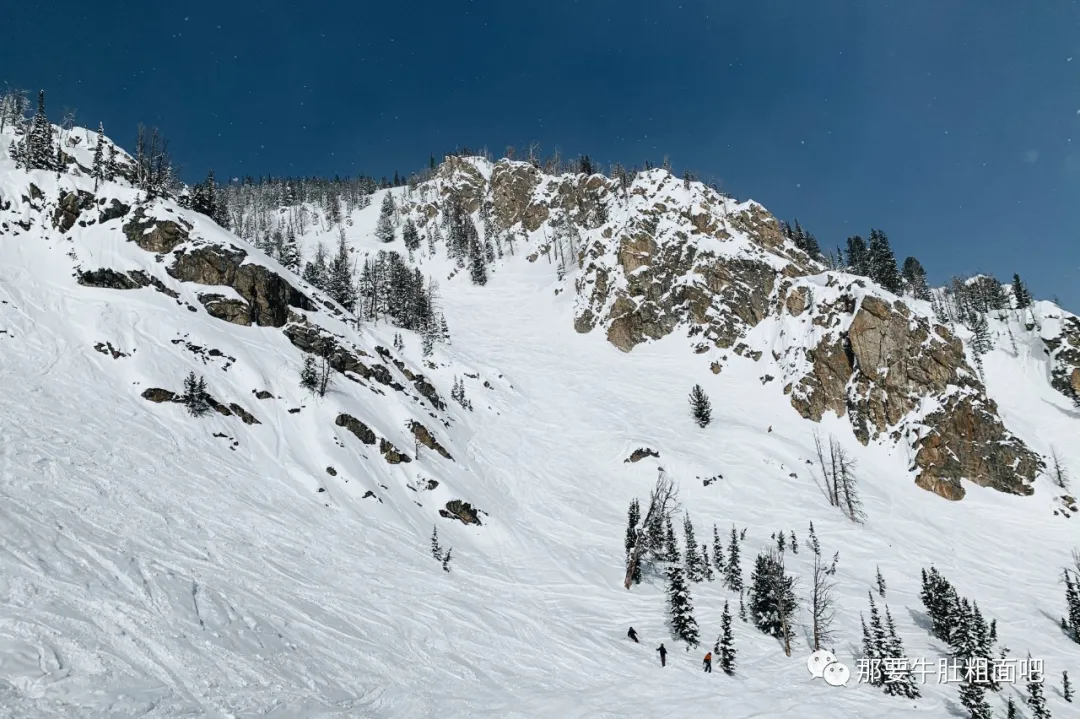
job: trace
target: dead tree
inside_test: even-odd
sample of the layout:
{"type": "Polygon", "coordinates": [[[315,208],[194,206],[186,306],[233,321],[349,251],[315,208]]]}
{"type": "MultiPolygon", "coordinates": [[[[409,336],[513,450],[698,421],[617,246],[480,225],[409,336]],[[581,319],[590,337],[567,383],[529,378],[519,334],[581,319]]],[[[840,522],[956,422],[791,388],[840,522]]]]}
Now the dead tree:
{"type": "Polygon", "coordinates": [[[636,534],[636,540],[627,560],[627,569],[623,586],[628,590],[648,547],[647,528],[655,526],[662,526],[677,512],[679,507],[677,486],[667,475],[663,468],[659,468],[659,475],[651,492],[648,508],[639,526],[635,528],[636,534]]]}
{"type": "Polygon", "coordinates": [[[1058,487],[1064,490],[1068,491],[1069,487],[1069,478],[1068,473],[1054,447],[1051,447],[1051,478],[1058,487]]]}
{"type": "Polygon", "coordinates": [[[834,437],[830,435],[827,455],[819,435],[815,434],[815,446],[825,485],[824,491],[831,505],[840,508],[851,521],[861,523],[865,518],[859,493],[857,479],[854,473],[856,463],[834,437]]]}
{"type": "Polygon", "coordinates": [[[815,651],[820,650],[823,645],[831,644],[834,639],[832,625],[835,615],[835,597],[833,593],[834,585],[830,578],[835,572],[837,557],[834,556],[831,566],[825,566],[819,553],[815,553],[810,601],[811,605],[812,625],[812,644],[815,651]]]}

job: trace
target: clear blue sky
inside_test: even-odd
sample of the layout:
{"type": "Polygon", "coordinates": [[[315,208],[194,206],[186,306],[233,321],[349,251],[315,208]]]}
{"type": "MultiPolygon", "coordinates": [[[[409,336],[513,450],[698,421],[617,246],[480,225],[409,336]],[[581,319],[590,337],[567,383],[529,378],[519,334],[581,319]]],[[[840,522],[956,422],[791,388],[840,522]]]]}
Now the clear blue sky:
{"type": "Polygon", "coordinates": [[[1039,297],[1059,296],[1072,310],[1080,310],[1080,10],[1075,0],[833,0],[547,0],[443,0],[439,2],[263,2],[97,3],[40,0],[1,9],[0,79],[18,87],[47,89],[51,119],[58,120],[64,107],[77,108],[81,125],[104,121],[107,133],[128,146],[140,121],[162,128],[188,180],[214,167],[219,177],[249,174],[391,174],[423,168],[430,155],[460,146],[502,148],[538,140],[544,149],[632,165],[670,153],[673,164],[722,181],[728,192],[759,200],[782,218],[798,217],[827,247],[876,226],[888,232],[898,256],[917,255],[937,282],[955,274],[989,271],[1003,278],[1018,270],[1039,297]]]}

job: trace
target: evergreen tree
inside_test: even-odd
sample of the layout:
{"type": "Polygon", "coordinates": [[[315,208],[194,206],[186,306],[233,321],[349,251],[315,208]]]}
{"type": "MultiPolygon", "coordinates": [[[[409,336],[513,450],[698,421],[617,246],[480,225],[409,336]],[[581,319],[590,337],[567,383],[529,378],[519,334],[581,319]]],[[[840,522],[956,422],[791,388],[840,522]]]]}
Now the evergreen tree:
{"type": "Polygon", "coordinates": [[[291,226],[286,235],[279,258],[279,262],[287,269],[293,272],[300,272],[301,257],[295,234],[291,226]]]}
{"type": "MultiPolygon", "coordinates": [[[[637,525],[641,521],[639,500],[635,497],[630,504],[628,512],[628,525],[624,542],[626,553],[626,560],[629,566],[633,550],[637,543],[638,531],[637,525]]],[[[632,582],[637,585],[641,580],[641,562],[637,562],[634,567],[634,571],[632,575],[632,582]]]]}
{"type": "Polygon", "coordinates": [[[319,381],[319,374],[316,365],[315,358],[311,355],[305,356],[303,367],[300,374],[300,386],[304,389],[313,394],[318,393],[319,381]]]}
{"type": "Polygon", "coordinates": [[[431,549],[432,555],[436,560],[441,562],[443,559],[443,550],[439,543],[437,529],[437,525],[433,527],[433,533],[431,537],[431,549]]]}
{"type": "Polygon", "coordinates": [[[708,553],[708,548],[706,543],[701,543],[700,554],[701,566],[704,580],[709,581],[714,581],[715,577],[708,553]]]}
{"type": "Polygon", "coordinates": [[[725,564],[723,546],[718,531],[717,527],[714,523],[713,534],[713,561],[716,571],[721,577],[725,577],[725,564]]]}
{"type": "Polygon", "coordinates": [[[448,573],[451,571],[450,566],[451,559],[452,555],[452,546],[446,552],[442,560],[442,567],[444,571],[448,573]]]}
{"type": "Polygon", "coordinates": [[[106,179],[104,144],[103,123],[99,123],[98,138],[93,157],[92,163],[91,174],[94,180],[94,189],[96,193],[98,188],[106,179]]]}
{"type": "Polygon", "coordinates": [[[748,622],[748,617],[744,601],[744,596],[742,591],[740,591],[740,604],[739,615],[742,622],[748,622]]]}
{"type": "Polygon", "coordinates": [[[960,686],[959,696],[962,706],[968,711],[970,719],[992,719],[993,715],[990,707],[985,698],[985,691],[983,685],[976,682],[971,676],[967,676],[960,686]]]}
{"type": "Polygon", "coordinates": [[[870,277],[884,288],[898,295],[902,290],[901,278],[897,268],[896,260],[888,239],[883,231],[876,229],[871,229],[867,251],[867,261],[870,277]]]}
{"type": "Polygon", "coordinates": [[[1011,695],[1007,697],[1006,704],[1006,719],[1018,719],[1017,709],[1013,698],[1011,695]]]}
{"type": "MultiPolygon", "coordinates": [[[[1046,700],[1043,692],[1042,677],[1036,678],[1032,677],[1026,686],[1028,694],[1028,698],[1027,702],[1032,711],[1032,719],[1050,719],[1050,713],[1046,705],[1046,700]]],[[[1031,666],[1031,657],[1028,653],[1028,666],[1031,666]]]]}
{"type": "Polygon", "coordinates": [[[321,289],[325,291],[328,280],[328,270],[326,250],[321,241],[316,247],[314,258],[305,265],[303,272],[303,279],[316,288],[321,289]]]}
{"type": "MultiPolygon", "coordinates": [[[[482,247],[478,239],[473,238],[469,246],[470,277],[474,285],[485,285],[487,281],[487,274],[485,258],[483,252],[482,247]]],[[[471,221],[468,222],[471,226],[471,221]]]]}
{"type": "Polygon", "coordinates": [[[711,404],[709,399],[703,389],[700,385],[695,385],[690,393],[689,398],[692,415],[699,427],[704,428],[711,422],[711,404]]]}
{"type": "Polygon", "coordinates": [[[791,530],[790,535],[790,543],[793,554],[798,554],[798,544],[796,536],[794,530],[791,530]]]}
{"type": "Polygon", "coordinates": [[[743,584],[741,570],[739,546],[739,538],[735,527],[733,526],[729,543],[728,556],[724,569],[724,580],[727,587],[732,591],[742,592],[743,584]]]}
{"type": "Polygon", "coordinates": [[[1066,588],[1066,600],[1068,619],[1062,618],[1062,626],[1073,640],[1080,643],[1080,585],[1073,579],[1069,570],[1064,570],[1064,577],[1066,588]]]}
{"type": "Polygon", "coordinates": [[[1067,671],[1062,671],[1062,694],[1066,702],[1072,703],[1073,693],[1070,681],[1068,677],[1067,671]]]}
{"type": "Polygon", "coordinates": [[[718,659],[720,668],[728,675],[733,675],[736,668],[736,650],[733,643],[732,618],[729,607],[729,603],[725,601],[721,622],[721,633],[714,648],[714,653],[718,659]]]}
{"type": "Polygon", "coordinates": [[[888,637],[872,594],[869,592],[870,610],[870,621],[869,628],[863,620],[863,657],[870,662],[871,672],[869,683],[873,686],[882,686],[884,682],[884,676],[881,670],[885,659],[888,658],[888,637]]]}
{"type": "Polygon", "coordinates": [[[928,283],[926,271],[918,260],[914,257],[909,256],[904,261],[901,272],[901,275],[907,288],[917,300],[931,300],[931,294],[928,283]]]}
{"type": "Polygon", "coordinates": [[[668,603],[672,629],[676,638],[687,643],[688,647],[696,647],[699,642],[699,632],[697,623],[694,616],[690,593],[681,567],[677,561],[669,565],[667,569],[668,591],[668,603]]]}
{"type": "Polygon", "coordinates": [[[880,597],[884,598],[886,590],[886,583],[882,574],[881,575],[880,567],[876,567],[876,586],[880,597]]]}
{"type": "Polygon", "coordinates": [[[664,549],[664,561],[671,563],[680,563],[680,554],[677,545],[676,537],[671,518],[669,515],[665,522],[664,549]]]}
{"type": "Polygon", "coordinates": [[[820,543],[816,535],[812,522],[810,522],[809,527],[810,546],[815,555],[820,556],[821,552],[820,543]]]}
{"type": "Polygon", "coordinates": [[[350,312],[355,310],[357,298],[357,290],[353,280],[353,272],[343,234],[339,239],[337,252],[328,269],[325,291],[337,302],[350,312]]]}
{"type": "Polygon", "coordinates": [[[385,195],[380,210],[380,215],[376,225],[375,234],[377,238],[386,243],[394,242],[395,234],[392,216],[395,208],[392,193],[388,191],[385,195]]]}
{"type": "Polygon", "coordinates": [[[407,218],[403,227],[403,241],[406,247],[410,252],[418,250],[420,246],[420,239],[416,227],[411,218],[407,218]]]}
{"type": "Polygon", "coordinates": [[[782,554],[786,551],[786,536],[782,530],[774,536],[777,542],[777,546],[778,552],[782,554]]]}
{"type": "Polygon", "coordinates": [[[191,415],[197,417],[205,415],[211,408],[210,399],[206,387],[205,379],[201,376],[197,378],[192,370],[185,380],[184,385],[183,403],[191,415]]]}
{"type": "Polygon", "coordinates": [[[27,169],[49,170],[60,165],[54,161],[56,157],[52,137],[52,127],[47,118],[45,110],[45,100],[44,89],[39,92],[38,108],[37,112],[33,118],[26,136],[26,153],[23,159],[26,164],[27,169]]]}
{"type": "Polygon", "coordinates": [[[892,662],[892,666],[887,668],[889,674],[886,678],[884,693],[893,696],[901,696],[911,699],[920,697],[921,693],[907,661],[902,642],[897,633],[895,625],[887,604],[885,608],[886,622],[886,657],[893,660],[903,660],[892,662]]]}
{"type": "Polygon", "coordinates": [[[1012,285],[1013,296],[1016,308],[1021,309],[1027,308],[1031,304],[1032,300],[1031,296],[1018,274],[1014,273],[1012,285]]]}
{"type": "Polygon", "coordinates": [[[687,512],[684,516],[685,559],[686,575],[688,580],[693,583],[701,582],[704,578],[704,574],[701,557],[698,552],[698,548],[692,522],[687,512]]]}
{"type": "Polygon", "coordinates": [[[993,348],[993,342],[985,315],[981,313],[977,313],[974,319],[974,323],[972,327],[973,335],[971,342],[971,349],[978,367],[982,371],[982,356],[988,353],[993,348]]]}
{"type": "Polygon", "coordinates": [[[766,634],[782,640],[790,635],[790,624],[797,605],[794,590],[794,578],[787,575],[778,554],[769,550],[758,555],[751,577],[750,593],[750,615],[757,628],[766,634]]]}
{"type": "Polygon", "coordinates": [[[846,259],[848,271],[854,274],[868,277],[870,273],[868,251],[866,244],[861,236],[855,235],[847,239],[846,259]]]}

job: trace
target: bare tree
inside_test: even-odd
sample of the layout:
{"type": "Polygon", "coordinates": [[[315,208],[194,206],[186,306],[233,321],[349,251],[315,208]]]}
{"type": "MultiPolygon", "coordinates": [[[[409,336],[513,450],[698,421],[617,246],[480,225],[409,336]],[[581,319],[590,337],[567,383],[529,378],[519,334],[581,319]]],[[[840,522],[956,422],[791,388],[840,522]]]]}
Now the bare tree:
{"type": "Polygon", "coordinates": [[[1055,484],[1060,488],[1067,491],[1069,488],[1069,475],[1054,447],[1051,447],[1051,477],[1055,484]]]}
{"type": "Polygon", "coordinates": [[[830,578],[834,574],[838,555],[834,557],[830,566],[825,566],[819,553],[815,553],[810,601],[811,605],[812,625],[812,643],[815,651],[820,650],[823,645],[831,644],[835,638],[832,629],[832,625],[835,615],[835,597],[833,593],[834,585],[830,578]]]}
{"type": "Polygon", "coordinates": [[[815,433],[815,447],[825,484],[824,491],[831,505],[840,508],[852,522],[861,523],[865,518],[854,471],[856,463],[834,437],[830,435],[827,456],[819,434],[815,433]]]}
{"type": "Polygon", "coordinates": [[[654,526],[662,526],[679,510],[678,490],[673,480],[668,476],[663,468],[659,468],[659,475],[650,494],[649,504],[640,526],[636,528],[636,540],[627,561],[627,571],[625,576],[624,585],[626,589],[630,588],[634,576],[649,544],[646,534],[647,529],[654,526]]]}

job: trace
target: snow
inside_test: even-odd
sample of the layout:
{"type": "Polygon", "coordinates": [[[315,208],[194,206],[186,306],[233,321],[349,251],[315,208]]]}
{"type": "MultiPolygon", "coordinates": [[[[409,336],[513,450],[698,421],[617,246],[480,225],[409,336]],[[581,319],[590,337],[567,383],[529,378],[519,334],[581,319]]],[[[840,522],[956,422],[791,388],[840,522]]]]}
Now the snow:
{"type": "MultiPolygon", "coordinates": [[[[528,261],[537,238],[502,260],[485,288],[469,284],[467,272],[447,281],[453,265],[443,255],[416,259],[439,280],[453,344],[438,346],[433,370],[422,365],[419,338],[405,331],[404,361],[423,370],[446,399],[455,377],[463,377],[475,410],[435,411],[417,398],[339,378],[322,400],[307,398],[295,382],[303,355],[276,328],[237,326],[191,311],[150,288],[122,291],[77,286],[71,268],[146,269],[197,307],[196,287],[170,280],[154,257],[125,241],[117,220],[63,234],[19,202],[31,180],[55,200],[61,186],[89,189],[88,179],[13,169],[0,148],[0,194],[12,217],[39,217],[32,231],[0,234],[0,717],[551,717],[697,716],[721,711],[725,717],[939,717],[958,709],[957,687],[923,684],[924,698],[897,700],[853,681],[846,689],[813,680],[804,666],[809,653],[802,631],[789,659],[777,643],[737,619],[733,622],[739,669],[734,677],[700,672],[701,659],[718,634],[724,601],[739,601],[716,582],[690,586],[704,646],[687,654],[666,630],[663,582],[652,579],[628,591],[622,588],[626,508],[633,497],[645,498],[660,465],[678,482],[699,538],[710,543],[715,522],[726,544],[731,525],[748,529],[741,558],[745,578],[759,549],[771,544],[770,533],[797,531],[800,553],[787,557],[805,598],[812,559],[806,536],[812,520],[827,557],[839,551],[836,655],[854,669],[867,591],[879,565],[890,587],[886,597],[910,658],[944,656],[944,648],[929,637],[919,600],[919,569],[933,565],[997,621],[1002,644],[1046,661],[1047,684],[1057,685],[1062,669],[1076,670],[1077,646],[1062,635],[1060,570],[1078,540],[1079,518],[1052,516],[1056,492],[1044,477],[1030,498],[970,486],[963,502],[952,503],[914,487],[905,448],[884,444],[859,445],[846,420],[829,415],[819,425],[801,419],[775,382],[759,380],[778,328],[763,322],[746,341],[765,352],[763,364],[735,356],[719,376],[677,334],[624,354],[605,341],[603,332],[574,333],[572,293],[556,280],[555,267],[528,261]],[[814,433],[834,434],[857,460],[868,522],[852,525],[822,495],[810,461],[814,433]],[[424,449],[417,462],[392,466],[332,421],[340,411],[359,418],[411,456],[414,448],[403,423],[412,417],[428,426],[456,459],[451,463],[424,449]],[[263,423],[254,426],[214,414],[194,420],[178,404],[152,404],[139,396],[147,386],[177,390],[189,370],[205,374],[212,395],[238,403],[263,423]],[[485,512],[482,527],[467,527],[438,516],[437,509],[454,497],[471,502],[485,512]],[[703,431],[689,421],[687,393],[701,383],[713,402],[713,423],[703,431]],[[454,549],[449,574],[429,554],[431,527],[454,549]],[[185,342],[219,350],[236,361],[192,355],[185,342]],[[661,456],[632,464],[623,461],[637,447],[651,447],[661,456]],[[92,348],[105,340],[131,356],[115,359],[92,348]],[[439,480],[434,492],[413,492],[418,477],[439,480]],[[662,670],[653,649],[664,641],[671,653],[662,670]],[[627,626],[636,627],[643,644],[625,639],[627,626]],[[253,391],[270,390],[276,399],[256,400],[253,391]]],[[[1005,339],[983,360],[990,394],[1000,405],[1007,427],[1045,453],[1052,444],[1079,474],[1078,414],[1050,385],[1038,338],[1015,324],[1015,355],[1005,339]]],[[[397,330],[384,324],[356,330],[319,312],[310,317],[375,356],[397,330]]],[[[387,248],[372,236],[382,197],[354,215],[346,240],[361,253],[387,248]]],[[[207,220],[167,205],[210,243],[232,243],[283,274],[283,268],[207,220]]],[[[1048,686],[1048,702],[1055,716],[1069,716],[1064,699],[1048,686]]],[[[814,331],[806,317],[784,326],[785,337],[814,331]]],[[[102,191],[130,203],[135,191],[113,184],[102,191]]],[[[302,238],[306,251],[336,233],[302,238]]],[[[823,302],[823,278],[809,278],[823,302]]],[[[1007,693],[988,698],[998,712],[1007,693]]]]}

